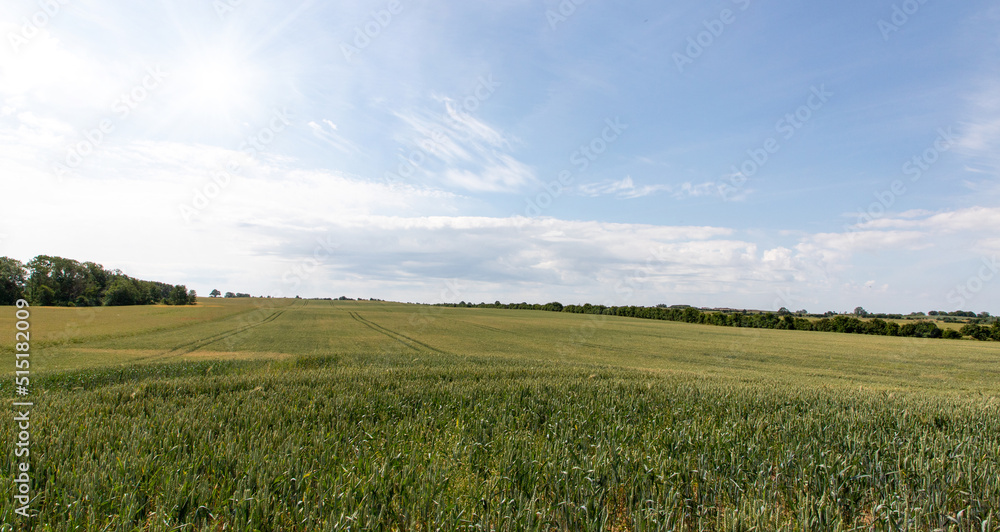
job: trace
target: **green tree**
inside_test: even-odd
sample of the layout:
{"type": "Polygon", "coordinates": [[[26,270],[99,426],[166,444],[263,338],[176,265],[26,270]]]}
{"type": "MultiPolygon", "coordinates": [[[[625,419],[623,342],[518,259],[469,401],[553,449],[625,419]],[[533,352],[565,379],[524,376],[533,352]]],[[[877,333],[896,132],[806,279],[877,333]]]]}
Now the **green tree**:
{"type": "Polygon", "coordinates": [[[991,330],[981,325],[973,324],[966,324],[959,331],[961,335],[969,336],[977,340],[984,341],[989,339],[991,335],[991,330]]]}
{"type": "Polygon", "coordinates": [[[49,306],[54,305],[57,298],[56,291],[56,287],[52,272],[54,266],[47,256],[37,256],[27,263],[27,269],[29,273],[26,285],[26,293],[31,304],[36,305],[49,306]]]}
{"type": "Polygon", "coordinates": [[[810,320],[804,318],[800,318],[796,317],[794,321],[795,325],[795,329],[800,330],[807,330],[805,331],[815,330],[814,326],[810,320]]]}
{"type": "Polygon", "coordinates": [[[223,294],[217,289],[213,289],[210,293],[210,297],[215,298],[220,296],[223,294]]]}
{"type": "Polygon", "coordinates": [[[78,297],[76,302],[77,306],[97,306],[101,304],[104,296],[113,278],[111,272],[107,271],[102,265],[91,262],[85,262],[80,265],[82,269],[86,272],[86,278],[82,295],[78,297]]]}
{"type": "Polygon", "coordinates": [[[14,305],[16,301],[25,297],[26,279],[27,270],[22,262],[8,257],[0,257],[0,305],[14,305]]]}
{"type": "Polygon", "coordinates": [[[128,279],[120,277],[114,280],[105,293],[103,300],[104,306],[121,306],[136,305],[140,299],[141,295],[135,284],[128,279]]]}
{"type": "Polygon", "coordinates": [[[154,305],[160,303],[164,300],[164,288],[165,284],[149,281],[142,281],[140,284],[140,291],[143,293],[141,298],[142,304],[147,304],[154,305]]]}
{"type": "Polygon", "coordinates": [[[57,297],[55,291],[50,286],[44,285],[40,285],[33,291],[29,299],[32,305],[41,306],[56,306],[57,297]]]}
{"type": "Polygon", "coordinates": [[[187,288],[183,285],[178,285],[173,287],[167,299],[167,303],[173,305],[187,305],[190,301],[187,288]]]}
{"type": "Polygon", "coordinates": [[[947,339],[960,339],[963,337],[961,333],[953,329],[945,329],[942,334],[942,338],[947,339]]]}
{"type": "Polygon", "coordinates": [[[914,323],[908,323],[902,326],[899,333],[900,336],[904,336],[930,338],[940,338],[944,332],[932,322],[926,321],[918,321],[914,323]]]}
{"type": "Polygon", "coordinates": [[[683,316],[682,321],[689,323],[698,323],[702,320],[703,316],[701,312],[697,309],[692,307],[688,307],[683,310],[683,316]]]}
{"type": "Polygon", "coordinates": [[[67,305],[76,301],[87,292],[88,281],[90,280],[90,272],[87,267],[74,260],[53,256],[39,255],[26,264],[30,274],[27,285],[28,298],[34,303],[41,304],[42,285],[48,287],[53,293],[52,305],[67,305]]]}

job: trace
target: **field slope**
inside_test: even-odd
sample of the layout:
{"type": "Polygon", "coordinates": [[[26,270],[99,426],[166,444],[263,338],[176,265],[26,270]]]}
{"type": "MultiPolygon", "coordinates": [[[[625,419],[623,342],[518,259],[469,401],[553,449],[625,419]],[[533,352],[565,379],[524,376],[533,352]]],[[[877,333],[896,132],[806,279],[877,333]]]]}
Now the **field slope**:
{"type": "MultiPolygon", "coordinates": [[[[452,308],[368,302],[204,299],[199,306],[32,310],[34,519],[28,524],[51,530],[698,530],[1000,530],[1000,350],[995,343],[911,339],[811,332],[739,329],[622,318],[529,311],[452,308]]],[[[13,360],[13,308],[0,311],[0,351],[13,360]]],[[[0,521],[18,529],[26,523],[14,514],[11,496],[0,497],[0,521]]],[[[0,440],[14,441],[13,423],[0,423],[0,440]]],[[[0,479],[0,490],[13,494],[12,476],[0,479]]]]}

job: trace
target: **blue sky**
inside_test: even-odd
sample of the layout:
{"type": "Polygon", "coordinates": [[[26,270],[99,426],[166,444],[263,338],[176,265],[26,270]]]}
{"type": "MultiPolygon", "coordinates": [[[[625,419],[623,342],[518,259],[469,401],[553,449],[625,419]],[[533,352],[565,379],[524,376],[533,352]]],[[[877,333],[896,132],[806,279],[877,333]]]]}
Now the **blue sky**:
{"type": "Polygon", "coordinates": [[[748,307],[896,312],[963,309],[999,313],[1000,195],[1000,8],[991,2],[848,1],[818,5],[741,0],[612,3],[600,0],[457,2],[270,2],[262,0],[142,3],[43,0],[0,6],[0,160],[5,200],[0,226],[0,253],[25,260],[42,253],[96,261],[134,276],[187,284],[205,295],[212,289],[278,295],[374,297],[401,301],[544,301],[748,307]]]}

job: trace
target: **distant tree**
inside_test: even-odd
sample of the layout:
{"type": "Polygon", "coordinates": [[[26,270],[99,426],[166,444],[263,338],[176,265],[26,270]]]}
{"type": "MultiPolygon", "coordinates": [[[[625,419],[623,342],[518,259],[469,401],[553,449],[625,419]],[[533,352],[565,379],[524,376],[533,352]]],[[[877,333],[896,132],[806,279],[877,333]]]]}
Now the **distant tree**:
{"type": "MultiPolygon", "coordinates": [[[[83,294],[77,297],[76,306],[97,306],[102,304],[103,298],[113,278],[110,272],[101,265],[93,262],[85,262],[80,265],[86,272],[87,277],[84,287],[83,294]]],[[[144,304],[145,302],[140,300],[138,304],[144,304]]]]}
{"type": "Polygon", "coordinates": [[[52,256],[40,255],[30,261],[27,265],[30,275],[27,285],[27,290],[29,298],[33,303],[40,304],[42,297],[50,297],[47,290],[42,290],[43,285],[52,291],[50,305],[60,305],[64,306],[77,301],[79,297],[85,294],[90,276],[89,269],[75,260],[52,256]]]}
{"type": "Polygon", "coordinates": [[[167,303],[171,305],[185,305],[189,304],[189,295],[186,286],[182,285],[178,285],[173,287],[167,299],[167,303]]]}
{"type": "Polygon", "coordinates": [[[900,327],[899,335],[902,336],[932,338],[940,338],[944,332],[932,322],[926,321],[918,321],[914,323],[908,323],[900,327]]]}
{"type": "MultiPolygon", "coordinates": [[[[107,270],[102,265],[92,262],[82,262],[55,256],[39,255],[21,267],[18,276],[18,261],[0,256],[0,305],[10,296],[12,286],[21,285],[20,296],[39,306],[88,306],[111,305],[138,305],[155,304],[168,299],[175,287],[165,283],[137,279],[129,277],[119,270],[107,270]]],[[[176,300],[180,301],[179,294],[176,300]]]]}
{"type": "Polygon", "coordinates": [[[33,305],[42,306],[56,306],[57,298],[55,291],[50,286],[44,285],[39,285],[32,290],[29,299],[33,305]]]}
{"type": "Polygon", "coordinates": [[[27,270],[22,262],[8,257],[0,257],[0,305],[14,305],[16,301],[25,297],[26,278],[27,270]]]}
{"type": "Polygon", "coordinates": [[[947,339],[960,339],[963,337],[961,333],[953,329],[945,329],[942,334],[942,338],[947,339]]]}
{"type": "Polygon", "coordinates": [[[868,312],[862,307],[859,306],[854,309],[854,315],[863,317],[868,315],[868,312]]]}
{"type": "Polygon", "coordinates": [[[792,314],[790,310],[785,307],[781,307],[777,312],[778,316],[782,316],[782,317],[791,315],[792,314]]]}
{"type": "Polygon", "coordinates": [[[983,326],[975,324],[966,324],[959,331],[961,335],[969,336],[977,340],[983,341],[988,340],[991,336],[991,330],[983,326]]]}
{"type": "Polygon", "coordinates": [[[217,289],[213,289],[210,293],[210,297],[215,298],[220,296],[223,294],[217,289]]]}
{"type": "Polygon", "coordinates": [[[146,293],[146,301],[150,304],[156,304],[161,303],[164,299],[164,291],[161,283],[149,282],[145,284],[146,293]]]}
{"type": "Polygon", "coordinates": [[[126,278],[118,278],[112,282],[105,294],[102,303],[106,306],[121,306],[136,305],[140,298],[140,293],[135,284],[126,278]]]}
{"type": "Polygon", "coordinates": [[[898,331],[898,326],[893,322],[887,322],[879,318],[875,318],[865,324],[865,334],[895,336],[898,331]],[[894,329],[893,326],[897,326],[894,329]]]}
{"type": "Polygon", "coordinates": [[[188,301],[187,304],[192,305],[196,304],[197,302],[197,294],[195,290],[192,289],[188,291],[187,296],[188,301]]]}
{"type": "Polygon", "coordinates": [[[815,330],[813,323],[809,320],[804,318],[795,318],[795,329],[800,330],[804,330],[808,331],[815,330]]]}
{"type": "Polygon", "coordinates": [[[236,296],[236,294],[232,292],[226,292],[224,297],[227,298],[235,298],[236,296]]]}
{"type": "Polygon", "coordinates": [[[698,323],[702,320],[703,315],[698,309],[688,306],[683,309],[682,314],[682,321],[689,323],[698,323]]]}

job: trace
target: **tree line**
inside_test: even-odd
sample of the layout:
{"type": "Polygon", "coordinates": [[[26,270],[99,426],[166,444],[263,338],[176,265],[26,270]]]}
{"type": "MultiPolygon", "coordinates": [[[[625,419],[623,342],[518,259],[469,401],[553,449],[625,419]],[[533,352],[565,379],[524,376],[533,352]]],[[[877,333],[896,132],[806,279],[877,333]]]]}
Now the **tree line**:
{"type": "Polygon", "coordinates": [[[0,305],[11,305],[20,299],[25,299],[32,305],[77,307],[143,305],[155,304],[184,305],[195,304],[197,297],[196,291],[187,289],[185,285],[173,285],[161,282],[141,280],[126,275],[118,269],[108,270],[101,265],[93,262],[83,262],[56,256],[38,255],[26,264],[9,257],[0,257],[0,305]]]}
{"type": "MultiPolygon", "coordinates": [[[[226,292],[224,296],[226,298],[248,298],[253,297],[248,293],[230,292],[226,292]]],[[[217,289],[213,289],[210,293],[210,297],[214,298],[222,296],[222,292],[217,289]]]]}
{"type": "Polygon", "coordinates": [[[796,330],[892,336],[928,338],[961,339],[966,336],[979,340],[989,340],[1000,341],[1000,320],[994,319],[991,327],[973,323],[967,324],[960,330],[942,329],[930,321],[920,320],[903,324],[878,318],[864,319],[853,316],[827,314],[815,321],[787,313],[735,311],[705,311],[685,305],[648,307],[642,306],[610,306],[586,304],[582,305],[563,305],[557,301],[545,304],[513,303],[503,304],[499,302],[474,304],[464,302],[458,303],[445,303],[438,306],[536,310],[617,316],[733,327],[796,330]]]}

